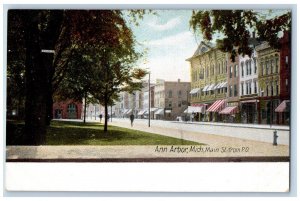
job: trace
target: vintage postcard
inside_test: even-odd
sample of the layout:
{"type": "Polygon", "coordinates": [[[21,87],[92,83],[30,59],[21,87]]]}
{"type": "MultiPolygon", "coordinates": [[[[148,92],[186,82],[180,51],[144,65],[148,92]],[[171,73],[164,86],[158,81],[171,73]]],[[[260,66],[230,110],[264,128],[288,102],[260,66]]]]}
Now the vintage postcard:
{"type": "MultiPolygon", "coordinates": [[[[292,34],[292,10],[284,9],[198,9],[150,9],[123,10],[113,9],[7,9],[7,54],[6,131],[6,162],[7,166],[15,164],[21,169],[32,164],[89,164],[93,165],[142,163],[174,165],[193,164],[229,166],[236,164],[252,165],[264,163],[271,166],[283,181],[278,188],[267,186],[252,191],[289,192],[290,136],[297,133],[291,133],[291,109],[293,105],[291,98],[291,74],[293,66],[291,55],[292,34]],[[280,169],[280,164],[286,165],[280,169]]],[[[13,187],[8,174],[8,190],[29,190],[30,188],[13,187]]],[[[255,175],[266,174],[262,168],[256,169],[255,175]]],[[[215,191],[231,192],[235,189],[219,188],[215,191]]],[[[214,191],[209,189],[199,187],[198,191],[214,191]]],[[[157,191],[160,187],[145,189],[157,191]]],[[[237,187],[235,191],[248,191],[237,187]]],[[[8,173],[13,174],[13,170],[8,168],[8,173]]],[[[183,187],[182,191],[189,191],[183,187]]]]}

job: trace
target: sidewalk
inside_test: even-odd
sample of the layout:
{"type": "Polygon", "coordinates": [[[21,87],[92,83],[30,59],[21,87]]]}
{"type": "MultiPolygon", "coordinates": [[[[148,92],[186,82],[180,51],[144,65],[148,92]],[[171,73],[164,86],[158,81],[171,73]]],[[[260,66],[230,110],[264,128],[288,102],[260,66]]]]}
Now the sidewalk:
{"type": "MultiPolygon", "coordinates": [[[[136,162],[157,161],[183,161],[187,162],[200,161],[207,161],[211,162],[222,161],[289,161],[289,146],[283,145],[273,146],[272,143],[268,143],[251,140],[247,140],[234,137],[216,135],[212,134],[202,133],[197,130],[193,131],[186,130],[186,127],[177,127],[184,124],[179,124],[169,123],[167,128],[160,125],[162,123],[166,126],[163,122],[152,123],[150,129],[144,121],[135,121],[133,127],[131,127],[128,119],[121,120],[113,119],[113,122],[109,122],[109,125],[119,126],[142,131],[147,131],[155,134],[159,134],[206,144],[201,146],[200,145],[192,146],[188,145],[172,146],[166,146],[162,145],[156,146],[7,146],[7,161],[37,161],[82,162],[123,162],[132,161],[136,162]]],[[[196,127],[192,124],[186,124],[190,126],[196,127]]]]}

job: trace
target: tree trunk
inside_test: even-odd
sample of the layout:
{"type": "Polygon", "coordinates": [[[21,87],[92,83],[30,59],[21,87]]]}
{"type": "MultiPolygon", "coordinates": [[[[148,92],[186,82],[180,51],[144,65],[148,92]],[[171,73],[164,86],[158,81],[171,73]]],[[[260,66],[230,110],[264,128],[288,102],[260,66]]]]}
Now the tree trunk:
{"type": "Polygon", "coordinates": [[[49,120],[52,116],[52,91],[51,82],[54,70],[53,67],[53,53],[48,53],[42,52],[43,49],[50,50],[54,50],[55,45],[59,35],[60,27],[63,17],[63,11],[58,11],[42,12],[38,10],[30,10],[26,11],[23,11],[24,17],[28,18],[24,23],[26,54],[25,69],[26,87],[25,91],[26,95],[25,104],[25,127],[24,144],[31,145],[40,145],[45,142],[46,134],[46,126],[49,120]],[[41,24],[46,23],[47,27],[41,30],[41,24]],[[51,116],[49,114],[51,109],[51,116]]]}
{"type": "Polygon", "coordinates": [[[29,145],[39,145],[43,143],[45,139],[46,133],[46,117],[47,111],[46,92],[49,90],[45,90],[47,86],[47,65],[44,61],[42,56],[38,38],[39,38],[38,22],[37,20],[33,20],[28,24],[26,36],[26,60],[25,64],[26,88],[25,113],[25,129],[24,144],[29,145]]]}

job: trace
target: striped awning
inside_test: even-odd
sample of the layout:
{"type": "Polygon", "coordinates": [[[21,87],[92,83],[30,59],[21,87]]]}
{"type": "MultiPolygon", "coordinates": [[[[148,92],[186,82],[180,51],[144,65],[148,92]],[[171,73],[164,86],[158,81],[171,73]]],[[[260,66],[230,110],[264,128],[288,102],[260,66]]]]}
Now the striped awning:
{"type": "Polygon", "coordinates": [[[124,114],[128,114],[132,112],[132,109],[130,109],[124,114]]]}
{"type": "Polygon", "coordinates": [[[219,88],[226,88],[227,86],[227,82],[224,82],[220,84],[219,88]]]}
{"type": "Polygon", "coordinates": [[[199,92],[200,90],[200,88],[195,88],[191,90],[190,93],[191,94],[195,94],[199,92]]]}
{"type": "Polygon", "coordinates": [[[211,84],[207,89],[207,91],[215,90],[214,89],[215,84],[211,84]]]}
{"type": "Polygon", "coordinates": [[[285,100],[282,102],[281,103],[275,110],[275,112],[286,112],[287,104],[289,101],[290,100],[285,100]]]}
{"type": "Polygon", "coordinates": [[[123,114],[126,114],[128,110],[129,109],[124,109],[123,114]]]}
{"type": "Polygon", "coordinates": [[[234,114],[238,112],[238,110],[237,106],[230,106],[232,107],[227,107],[218,113],[221,114],[234,114]]]}
{"type": "Polygon", "coordinates": [[[138,112],[138,115],[142,115],[147,111],[145,110],[140,110],[142,111],[138,112]]]}
{"type": "Polygon", "coordinates": [[[164,109],[158,109],[155,113],[155,115],[159,115],[164,114],[164,109]]]}
{"type": "Polygon", "coordinates": [[[210,85],[206,85],[203,89],[202,91],[204,91],[202,92],[209,91],[207,90],[210,85]]]}
{"type": "Polygon", "coordinates": [[[225,101],[224,99],[222,100],[218,100],[211,105],[207,110],[207,112],[218,112],[222,110],[225,106],[225,101]]]}

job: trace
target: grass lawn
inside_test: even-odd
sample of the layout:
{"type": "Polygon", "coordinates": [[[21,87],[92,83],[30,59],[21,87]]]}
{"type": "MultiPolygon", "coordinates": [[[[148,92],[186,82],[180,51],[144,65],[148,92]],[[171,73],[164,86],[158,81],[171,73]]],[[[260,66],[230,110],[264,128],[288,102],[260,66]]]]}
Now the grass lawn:
{"type": "MultiPolygon", "coordinates": [[[[113,126],[108,126],[108,134],[104,136],[103,128],[103,124],[95,123],[70,122],[62,121],[52,121],[50,126],[47,130],[46,142],[45,145],[199,145],[200,143],[179,139],[160,135],[151,133],[124,128],[113,126]]],[[[8,139],[7,144],[10,145],[18,145],[18,140],[11,136],[12,134],[16,138],[22,134],[22,127],[24,127],[23,123],[13,124],[19,128],[12,131],[7,130],[7,139],[8,139]]],[[[6,127],[8,128],[12,126],[11,125],[6,127]]]]}

